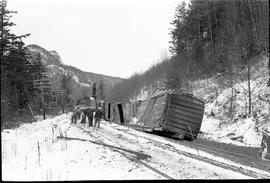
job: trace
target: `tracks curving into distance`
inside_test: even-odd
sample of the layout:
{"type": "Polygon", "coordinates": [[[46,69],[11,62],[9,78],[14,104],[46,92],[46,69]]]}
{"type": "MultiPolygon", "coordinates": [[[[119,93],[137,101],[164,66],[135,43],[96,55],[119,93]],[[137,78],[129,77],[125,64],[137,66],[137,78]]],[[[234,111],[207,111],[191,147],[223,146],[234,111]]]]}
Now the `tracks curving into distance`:
{"type": "MultiPolygon", "coordinates": [[[[186,143],[183,144],[179,141],[165,137],[164,138],[163,142],[161,142],[155,139],[151,138],[151,134],[143,134],[133,133],[129,130],[122,127],[119,127],[115,125],[109,124],[109,127],[113,130],[122,132],[119,139],[126,140],[131,140],[131,139],[124,137],[127,136],[132,136],[136,139],[137,138],[142,138],[147,141],[156,148],[165,149],[178,154],[183,155],[190,158],[205,162],[222,168],[231,170],[251,177],[258,178],[270,178],[270,176],[266,174],[256,172],[226,163],[200,156],[178,149],[169,143],[169,142],[176,143],[186,146],[190,148],[194,148],[194,145],[190,146],[186,143]],[[164,141],[169,141],[166,144],[164,141]]],[[[125,149],[124,151],[122,146],[121,148],[121,143],[117,143],[109,137],[116,134],[110,131],[105,131],[112,134],[107,136],[103,135],[101,131],[95,130],[95,133],[91,133],[86,126],[76,126],[85,133],[94,138],[100,143],[104,143],[108,142],[114,146],[119,148],[111,148],[111,149],[118,152],[128,159],[144,166],[158,174],[167,179],[173,179],[172,177],[160,171],[148,164],[146,160],[142,158],[138,158],[130,155],[133,152],[129,152],[125,149]]],[[[213,151],[218,151],[217,147],[208,147],[213,151]]],[[[143,146],[138,143],[135,143],[137,144],[139,150],[143,146]]],[[[199,147],[203,147],[202,144],[197,143],[199,147]]],[[[238,157],[242,156],[242,154],[236,154],[238,157]]],[[[132,140],[133,142],[134,143],[136,141],[132,140]]]]}

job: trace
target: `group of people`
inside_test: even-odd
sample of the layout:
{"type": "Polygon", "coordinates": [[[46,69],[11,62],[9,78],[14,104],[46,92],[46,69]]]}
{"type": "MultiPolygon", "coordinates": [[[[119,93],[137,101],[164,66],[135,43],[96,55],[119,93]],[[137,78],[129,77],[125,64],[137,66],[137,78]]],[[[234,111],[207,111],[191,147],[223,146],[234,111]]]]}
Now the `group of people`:
{"type": "Polygon", "coordinates": [[[88,125],[100,128],[100,122],[103,117],[104,117],[101,107],[95,108],[94,109],[89,107],[87,108],[81,108],[78,106],[76,106],[73,112],[71,119],[71,123],[77,123],[77,120],[81,119],[81,122],[79,123],[85,124],[86,122],[86,117],[88,120],[88,125]],[[94,125],[93,122],[93,118],[94,120],[94,125]]]}

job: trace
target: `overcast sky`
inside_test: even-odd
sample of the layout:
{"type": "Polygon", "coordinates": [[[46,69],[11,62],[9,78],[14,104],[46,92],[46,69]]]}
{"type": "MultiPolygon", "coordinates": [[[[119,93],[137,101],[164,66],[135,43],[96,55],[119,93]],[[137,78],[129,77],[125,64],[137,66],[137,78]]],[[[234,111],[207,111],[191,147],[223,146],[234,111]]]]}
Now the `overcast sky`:
{"type": "Polygon", "coordinates": [[[19,12],[13,15],[12,21],[18,25],[14,29],[15,34],[20,34],[31,33],[30,37],[24,40],[26,44],[37,44],[48,50],[56,50],[60,55],[64,64],[74,66],[84,71],[127,78],[136,72],[141,72],[146,70],[155,62],[159,61],[161,55],[165,52],[169,53],[170,29],[170,23],[173,19],[176,6],[183,0],[8,0],[8,9],[19,12]]]}

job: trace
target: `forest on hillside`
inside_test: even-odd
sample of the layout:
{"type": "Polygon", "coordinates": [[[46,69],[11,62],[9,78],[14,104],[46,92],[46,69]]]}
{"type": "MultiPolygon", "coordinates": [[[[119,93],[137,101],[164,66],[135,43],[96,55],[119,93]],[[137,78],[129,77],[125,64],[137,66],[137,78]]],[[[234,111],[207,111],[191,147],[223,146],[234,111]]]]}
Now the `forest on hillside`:
{"type": "Polygon", "coordinates": [[[18,123],[35,121],[36,115],[43,115],[44,120],[47,114],[56,114],[61,111],[65,112],[69,110],[74,106],[76,101],[72,100],[71,95],[72,90],[71,81],[71,76],[62,74],[61,79],[61,86],[59,90],[52,87],[49,81],[47,73],[40,54],[32,55],[27,50],[23,40],[30,36],[30,34],[18,35],[12,33],[12,27],[17,25],[11,21],[12,15],[16,14],[16,11],[7,10],[7,1],[4,0],[0,2],[0,23],[1,37],[0,44],[1,48],[0,52],[1,64],[1,128],[17,125],[18,123]]]}
{"type": "MultiPolygon", "coordinates": [[[[218,1],[204,0],[191,0],[188,5],[183,2],[176,7],[174,19],[171,22],[172,27],[169,31],[171,36],[170,47],[171,57],[163,57],[159,63],[155,64],[144,73],[136,73],[126,80],[113,87],[107,100],[114,101],[128,101],[139,93],[142,88],[151,85],[158,85],[155,89],[172,89],[180,92],[193,93],[195,80],[213,77],[217,78],[221,86],[225,88],[232,88],[238,78],[248,81],[249,113],[251,112],[251,93],[250,89],[251,71],[251,66],[255,64],[264,56],[269,56],[269,2],[262,0],[222,0],[218,1]],[[157,81],[163,83],[159,86],[157,81]]],[[[270,78],[268,84],[270,85],[270,78]]]]}

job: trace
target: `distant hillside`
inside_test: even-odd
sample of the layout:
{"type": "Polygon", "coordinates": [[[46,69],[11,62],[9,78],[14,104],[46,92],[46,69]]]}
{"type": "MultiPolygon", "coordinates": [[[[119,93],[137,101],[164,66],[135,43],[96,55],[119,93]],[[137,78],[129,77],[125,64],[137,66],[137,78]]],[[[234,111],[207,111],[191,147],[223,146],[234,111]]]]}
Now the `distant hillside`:
{"type": "Polygon", "coordinates": [[[54,89],[59,89],[60,85],[61,77],[63,74],[72,76],[73,88],[72,98],[76,100],[77,99],[82,97],[86,95],[91,95],[91,92],[94,81],[98,86],[101,81],[103,81],[105,88],[106,92],[115,85],[123,81],[123,79],[118,77],[113,77],[105,75],[99,74],[83,71],[75,67],[66,65],[65,66],[60,56],[56,51],[49,51],[45,49],[38,45],[31,44],[27,46],[27,52],[36,57],[38,53],[40,53],[42,61],[47,70],[50,81],[54,89]]]}

